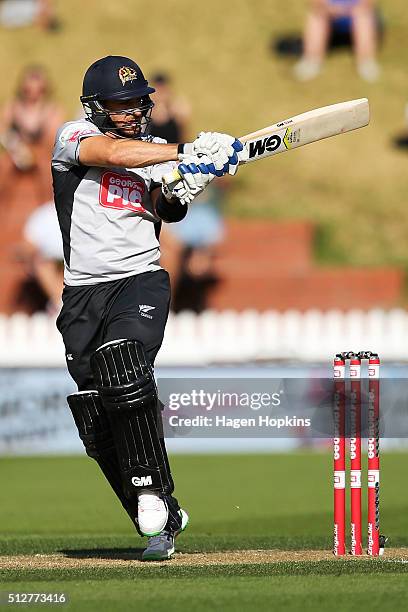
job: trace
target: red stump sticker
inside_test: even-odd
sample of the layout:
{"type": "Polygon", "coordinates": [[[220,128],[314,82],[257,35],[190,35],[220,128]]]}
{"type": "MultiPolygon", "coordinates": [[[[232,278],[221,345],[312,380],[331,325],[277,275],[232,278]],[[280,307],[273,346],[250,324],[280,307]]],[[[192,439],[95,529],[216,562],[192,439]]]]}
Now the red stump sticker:
{"type": "Polygon", "coordinates": [[[130,210],[134,212],[146,212],[142,202],[146,187],[143,181],[131,176],[108,171],[103,173],[101,179],[101,183],[99,195],[99,202],[104,207],[122,210],[130,210]]]}

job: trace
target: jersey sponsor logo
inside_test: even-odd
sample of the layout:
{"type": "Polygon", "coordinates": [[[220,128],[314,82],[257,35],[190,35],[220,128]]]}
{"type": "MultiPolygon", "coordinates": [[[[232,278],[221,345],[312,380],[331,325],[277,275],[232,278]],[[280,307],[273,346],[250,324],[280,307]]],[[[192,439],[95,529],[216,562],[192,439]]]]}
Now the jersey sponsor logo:
{"type": "Polygon", "coordinates": [[[152,485],[152,477],[150,476],[143,476],[139,477],[135,476],[136,477],[132,477],[131,481],[134,486],[137,487],[147,486],[152,485]]]}
{"type": "Polygon", "coordinates": [[[135,69],[131,67],[123,66],[118,70],[118,74],[123,86],[124,86],[126,82],[132,82],[132,81],[137,79],[137,74],[135,69]]]}
{"type": "Polygon", "coordinates": [[[143,181],[129,175],[121,174],[110,171],[107,171],[102,174],[99,195],[99,202],[104,207],[122,210],[129,210],[135,212],[146,212],[142,202],[146,187],[143,181]]]}
{"type": "Polygon", "coordinates": [[[74,129],[73,126],[67,126],[61,133],[59,137],[59,142],[64,146],[67,142],[72,143],[77,142],[83,137],[94,134],[96,135],[100,132],[95,128],[88,127],[90,128],[74,129]]]}

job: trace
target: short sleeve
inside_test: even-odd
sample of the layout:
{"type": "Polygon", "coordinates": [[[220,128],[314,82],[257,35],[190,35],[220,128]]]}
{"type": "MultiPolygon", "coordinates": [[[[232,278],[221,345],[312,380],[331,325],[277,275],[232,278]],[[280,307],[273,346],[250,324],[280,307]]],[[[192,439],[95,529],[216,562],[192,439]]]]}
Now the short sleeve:
{"type": "Polygon", "coordinates": [[[79,146],[81,141],[85,138],[103,135],[101,131],[94,125],[88,121],[84,120],[65,123],[57,132],[52,159],[52,167],[57,170],[64,171],[75,165],[79,165],[79,146]]]}

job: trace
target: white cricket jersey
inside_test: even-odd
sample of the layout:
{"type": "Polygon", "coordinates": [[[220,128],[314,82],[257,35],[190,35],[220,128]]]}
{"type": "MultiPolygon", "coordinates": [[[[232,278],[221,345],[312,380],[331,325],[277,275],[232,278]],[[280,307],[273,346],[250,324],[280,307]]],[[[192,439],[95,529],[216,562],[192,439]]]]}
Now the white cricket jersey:
{"type": "MultiPolygon", "coordinates": [[[[63,239],[65,268],[64,281],[66,285],[86,285],[109,281],[159,269],[160,246],[158,240],[160,221],[154,212],[150,194],[152,189],[160,185],[162,176],[174,168],[176,162],[168,162],[137,169],[89,167],[79,163],[79,150],[81,141],[86,138],[103,135],[95,125],[85,119],[65,123],[57,133],[52,160],[54,195],[58,218],[63,239]]],[[[148,139],[156,143],[166,143],[163,139],[154,137],[148,139]]]]}

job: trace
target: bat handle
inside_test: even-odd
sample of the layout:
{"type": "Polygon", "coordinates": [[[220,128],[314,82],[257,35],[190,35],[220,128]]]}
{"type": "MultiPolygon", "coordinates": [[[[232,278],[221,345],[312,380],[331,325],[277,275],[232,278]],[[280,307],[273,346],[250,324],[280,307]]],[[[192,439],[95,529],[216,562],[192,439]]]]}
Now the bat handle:
{"type": "Polygon", "coordinates": [[[182,177],[177,168],[176,168],[170,172],[165,174],[162,178],[162,182],[168,186],[171,191],[176,184],[176,183],[180,181],[182,177]]]}
{"type": "MultiPolygon", "coordinates": [[[[179,168],[183,166],[181,163],[179,166],[163,176],[161,181],[168,186],[170,190],[173,189],[176,183],[183,179],[183,175],[180,171],[179,168]]],[[[204,166],[204,164],[200,164],[198,167],[200,171],[206,174],[210,173],[217,174],[218,171],[211,169],[210,166],[204,166]]],[[[184,173],[189,171],[186,166],[184,173]]]]}

